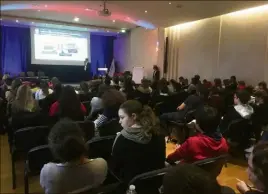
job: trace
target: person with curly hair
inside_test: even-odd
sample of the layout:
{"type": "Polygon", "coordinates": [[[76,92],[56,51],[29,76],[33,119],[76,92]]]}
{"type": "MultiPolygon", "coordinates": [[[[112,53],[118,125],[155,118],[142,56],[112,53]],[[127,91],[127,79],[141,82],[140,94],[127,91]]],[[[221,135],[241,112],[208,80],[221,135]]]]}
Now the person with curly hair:
{"type": "Polygon", "coordinates": [[[48,139],[48,144],[51,151],[55,159],[59,161],[59,163],[55,163],[51,162],[44,165],[41,171],[40,178],[40,184],[45,191],[46,194],[64,193],[68,193],[72,192],[74,193],[79,192],[100,186],[106,178],[108,169],[107,164],[105,160],[101,158],[97,158],[93,160],[87,158],[87,148],[85,142],[83,131],[79,128],[78,124],[75,123],[69,119],[61,119],[51,130],[48,139]]]}

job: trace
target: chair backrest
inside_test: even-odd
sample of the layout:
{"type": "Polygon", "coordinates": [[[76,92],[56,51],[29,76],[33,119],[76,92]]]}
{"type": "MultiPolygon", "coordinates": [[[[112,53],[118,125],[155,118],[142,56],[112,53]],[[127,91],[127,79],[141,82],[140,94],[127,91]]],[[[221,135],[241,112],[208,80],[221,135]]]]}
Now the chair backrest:
{"type": "Polygon", "coordinates": [[[163,180],[164,175],[169,171],[172,170],[172,167],[168,167],[166,168],[160,169],[152,171],[135,176],[128,184],[128,186],[133,185],[135,185],[137,193],[141,194],[154,193],[158,193],[158,189],[162,186],[163,180]]]}
{"type": "Polygon", "coordinates": [[[27,74],[28,77],[34,77],[35,76],[34,72],[30,71],[28,71],[27,74]]]}
{"type": "Polygon", "coordinates": [[[88,141],[86,144],[88,148],[88,154],[89,158],[96,158],[100,157],[106,159],[104,160],[108,160],[111,156],[112,149],[114,141],[116,136],[114,134],[113,136],[109,136],[96,138],[93,139],[88,141]]]}
{"type": "Polygon", "coordinates": [[[19,77],[25,77],[26,75],[26,73],[24,72],[20,72],[19,75],[19,77]]]}
{"type": "Polygon", "coordinates": [[[176,106],[172,106],[174,105],[169,101],[162,101],[164,102],[159,102],[155,104],[154,109],[155,114],[158,116],[164,113],[172,112],[176,111],[176,106]]]}
{"type": "Polygon", "coordinates": [[[42,71],[38,71],[37,75],[39,76],[37,77],[44,77],[45,75],[46,74],[42,71]]]}
{"type": "Polygon", "coordinates": [[[228,154],[224,154],[217,157],[211,158],[206,159],[192,163],[207,171],[208,172],[215,178],[220,174],[223,166],[227,161],[229,156],[228,154]]]}
{"type": "Polygon", "coordinates": [[[40,146],[32,148],[29,152],[28,151],[26,162],[28,170],[32,173],[40,173],[40,172],[42,168],[46,163],[54,161],[53,156],[48,146],[49,145],[42,145],[40,146]]]}
{"type": "Polygon", "coordinates": [[[87,141],[93,138],[95,134],[95,126],[93,122],[88,120],[89,121],[78,121],[76,122],[80,127],[83,131],[85,135],[86,141],[87,141]]]}
{"type": "Polygon", "coordinates": [[[24,152],[28,152],[31,149],[37,146],[43,145],[47,144],[47,140],[50,129],[48,126],[38,126],[34,127],[29,127],[17,130],[14,134],[13,145],[14,148],[18,151],[24,152]]]}
{"type": "Polygon", "coordinates": [[[100,136],[102,137],[105,136],[116,135],[116,133],[121,131],[123,129],[121,125],[119,123],[119,119],[115,119],[117,118],[113,119],[112,119],[104,123],[98,128],[100,136]]]}

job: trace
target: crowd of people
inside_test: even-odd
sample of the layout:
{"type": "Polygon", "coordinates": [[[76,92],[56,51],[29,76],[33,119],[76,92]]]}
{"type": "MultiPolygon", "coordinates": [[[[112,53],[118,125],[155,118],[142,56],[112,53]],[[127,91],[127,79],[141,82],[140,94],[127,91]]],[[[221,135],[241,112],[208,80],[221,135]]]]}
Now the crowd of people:
{"type": "Polygon", "coordinates": [[[27,125],[26,118],[36,125],[50,125],[51,129],[48,139],[49,146],[54,156],[59,162],[45,164],[40,175],[40,184],[46,193],[59,193],[76,192],[98,187],[104,182],[109,168],[125,183],[129,182],[135,176],[143,173],[176,164],[165,176],[163,180],[163,192],[167,194],[224,193],[215,179],[211,178],[208,173],[191,164],[204,159],[216,157],[228,153],[229,145],[227,138],[232,138],[224,135],[233,121],[238,119],[252,121],[252,131],[247,131],[243,138],[255,137],[256,145],[250,155],[248,163],[249,178],[254,185],[254,189],[242,181],[238,181],[237,188],[243,194],[257,193],[267,194],[268,184],[268,124],[268,90],[265,82],[260,82],[255,88],[248,85],[243,81],[237,81],[235,76],[222,81],[217,77],[213,83],[206,80],[200,81],[200,75],[195,75],[189,84],[187,79],[180,77],[178,82],[173,79],[168,81],[164,78],[160,79],[159,70],[154,66],[154,77],[153,81],[144,78],[139,86],[133,82],[130,74],[110,78],[107,74],[104,78],[95,77],[89,82],[81,82],[80,87],[65,86],[56,78],[52,78],[50,82],[39,80],[33,85],[24,83],[18,78],[3,77],[0,94],[1,98],[1,131],[13,132],[27,125]],[[116,135],[111,154],[111,161],[106,161],[102,158],[88,159],[87,155],[88,151],[83,133],[75,121],[90,120],[95,124],[95,132],[110,119],[117,119],[123,129],[116,135]],[[183,142],[178,142],[175,151],[166,157],[166,147],[165,136],[170,136],[169,121],[183,121],[186,115],[192,111],[194,115],[194,133],[183,142]],[[176,112],[166,112],[158,116],[153,111],[155,106],[160,102],[165,102],[170,100],[172,96],[184,96],[182,102],[175,107],[176,112]],[[84,105],[85,100],[90,103],[90,109],[84,105]]]}

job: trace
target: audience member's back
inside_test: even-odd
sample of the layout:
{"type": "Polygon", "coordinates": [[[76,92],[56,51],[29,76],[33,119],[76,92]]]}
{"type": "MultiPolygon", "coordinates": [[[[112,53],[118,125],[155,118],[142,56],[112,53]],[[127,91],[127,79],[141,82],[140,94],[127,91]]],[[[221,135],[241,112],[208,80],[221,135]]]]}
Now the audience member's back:
{"type": "Polygon", "coordinates": [[[102,184],[106,177],[107,173],[107,164],[105,160],[98,158],[93,160],[87,159],[86,155],[86,151],[85,142],[83,137],[83,133],[78,125],[67,119],[63,119],[54,126],[51,130],[49,137],[49,146],[52,152],[56,159],[60,160],[61,163],[53,163],[51,162],[47,164],[42,168],[40,176],[40,183],[46,194],[67,193],[77,191],[81,191],[86,190],[91,188],[95,188],[102,184]]]}

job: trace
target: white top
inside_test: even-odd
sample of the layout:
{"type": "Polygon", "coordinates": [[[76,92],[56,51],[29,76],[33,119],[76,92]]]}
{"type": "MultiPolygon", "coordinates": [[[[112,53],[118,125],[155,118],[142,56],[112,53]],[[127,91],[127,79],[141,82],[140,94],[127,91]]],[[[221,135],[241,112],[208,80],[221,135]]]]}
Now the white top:
{"type": "MultiPolygon", "coordinates": [[[[35,94],[35,99],[38,100],[44,99],[46,96],[46,94],[45,96],[42,90],[42,89],[40,89],[36,91],[35,94]]],[[[53,94],[53,90],[51,89],[48,90],[50,95],[52,92],[53,94]]]]}

